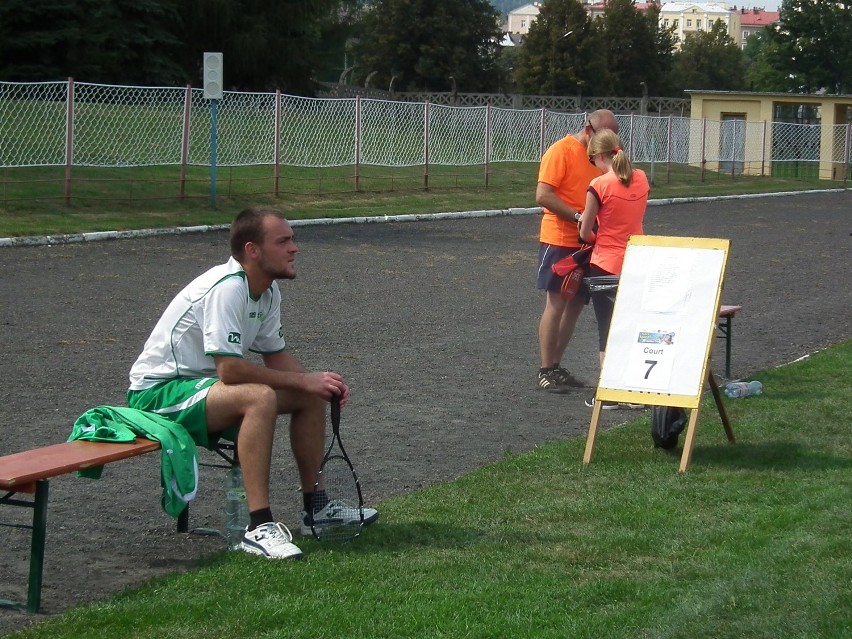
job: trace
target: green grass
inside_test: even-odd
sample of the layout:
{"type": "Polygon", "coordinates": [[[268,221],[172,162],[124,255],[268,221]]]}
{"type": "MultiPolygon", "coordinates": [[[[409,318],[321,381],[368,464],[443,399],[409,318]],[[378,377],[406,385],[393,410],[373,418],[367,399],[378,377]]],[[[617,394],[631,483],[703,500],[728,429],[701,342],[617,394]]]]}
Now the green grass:
{"type": "MultiPolygon", "coordinates": [[[[217,172],[215,207],[212,203],[209,167],[189,167],[183,187],[182,200],[180,166],[115,169],[74,167],[69,204],[65,201],[65,169],[54,167],[0,170],[0,237],[9,237],[230,223],[235,213],[248,204],[270,204],[280,208],[292,219],[428,213],[535,206],[534,195],[538,165],[528,163],[490,164],[487,187],[484,166],[452,167],[431,165],[427,176],[423,166],[399,168],[360,166],[357,177],[353,166],[318,169],[281,167],[276,198],[272,166],[220,167],[217,172]]],[[[844,181],[820,180],[814,177],[766,177],[723,174],[680,165],[640,165],[653,179],[651,198],[691,197],[845,187],[844,181]]]]}
{"type": "Polygon", "coordinates": [[[382,521],[349,546],[331,549],[308,539],[301,544],[307,556],[303,562],[269,562],[239,554],[217,554],[205,568],[155,581],[148,586],[52,619],[15,636],[54,639],[87,637],[134,638],[298,637],[536,638],[839,638],[852,636],[852,441],[848,432],[852,401],[852,342],[848,341],[800,362],[760,374],[766,394],[743,400],[725,400],[738,443],[728,445],[712,400],[703,402],[691,466],[687,473],[677,473],[679,456],[650,447],[648,415],[599,435],[594,462],[582,466],[583,438],[550,444],[524,455],[512,455],[450,483],[435,486],[382,504],[382,521]]]}

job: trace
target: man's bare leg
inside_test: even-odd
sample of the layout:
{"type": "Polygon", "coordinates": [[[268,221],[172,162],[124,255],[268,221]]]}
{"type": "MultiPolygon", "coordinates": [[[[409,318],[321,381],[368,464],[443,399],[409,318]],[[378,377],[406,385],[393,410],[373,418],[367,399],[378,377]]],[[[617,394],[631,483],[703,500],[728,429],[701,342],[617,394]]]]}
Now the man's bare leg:
{"type": "MultiPolygon", "coordinates": [[[[566,302],[559,293],[546,292],[545,307],[540,320],[539,329],[540,362],[541,368],[548,368],[558,361],[560,342],[561,327],[566,306],[566,302]]],[[[566,342],[562,349],[568,346],[566,342]]]]}
{"type": "Polygon", "coordinates": [[[576,296],[566,303],[560,322],[558,332],[558,338],[554,358],[547,366],[561,363],[563,357],[569,343],[572,338],[578,319],[585,305],[583,297],[576,296]]]}
{"type": "Polygon", "coordinates": [[[209,433],[219,433],[233,426],[239,426],[237,446],[242,471],[249,511],[254,511],[269,507],[269,486],[272,446],[277,415],[277,395],[270,387],[258,384],[246,384],[228,385],[218,382],[209,389],[206,402],[206,412],[209,433]]]}

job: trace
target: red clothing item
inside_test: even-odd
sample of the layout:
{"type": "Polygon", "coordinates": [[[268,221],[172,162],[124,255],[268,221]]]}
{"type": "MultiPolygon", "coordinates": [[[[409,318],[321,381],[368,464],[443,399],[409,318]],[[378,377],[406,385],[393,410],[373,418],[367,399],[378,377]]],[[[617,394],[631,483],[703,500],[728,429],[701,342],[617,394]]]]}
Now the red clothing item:
{"type": "MultiPolygon", "coordinates": [[[[589,163],[586,147],[581,144],[573,135],[568,135],[551,145],[542,157],[539,170],[538,182],[547,184],[555,189],[556,195],[575,211],[582,211],[585,207],[586,192],[592,179],[601,175],[601,171],[589,163]]],[[[561,247],[577,247],[581,245],[576,222],[564,220],[545,208],[540,227],[540,242],[561,247]]]]}
{"type": "Polygon", "coordinates": [[[649,192],[649,185],[646,175],[642,170],[634,169],[630,186],[624,186],[612,171],[592,180],[588,190],[596,197],[600,205],[597,215],[598,229],[590,263],[612,274],[620,275],[627,243],[631,235],[643,235],[642,223],[646,209],[649,192]]]}

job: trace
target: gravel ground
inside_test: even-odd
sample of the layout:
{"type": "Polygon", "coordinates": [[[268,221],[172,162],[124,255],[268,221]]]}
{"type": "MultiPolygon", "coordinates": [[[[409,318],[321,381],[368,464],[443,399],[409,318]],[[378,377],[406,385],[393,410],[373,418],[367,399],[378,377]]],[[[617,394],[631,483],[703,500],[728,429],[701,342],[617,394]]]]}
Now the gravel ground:
{"type": "MultiPolygon", "coordinates": [[[[535,286],[538,215],[456,220],[298,227],[298,279],[283,284],[285,329],[292,352],[310,368],[341,371],[353,390],[343,420],[347,449],[355,461],[367,501],[373,503],[458,476],[502,457],[505,451],[524,452],[545,442],[586,435],[591,411],[582,405],[591,388],[556,397],[536,390],[537,324],[543,301],[535,286]]],[[[0,313],[5,359],[0,362],[0,451],[4,454],[66,440],[75,417],[97,404],[123,404],[129,367],[169,299],[194,276],[227,258],[227,233],[215,233],[1,249],[0,313]]],[[[646,234],[732,238],[723,302],[745,306],[735,320],[733,375],[740,378],[793,360],[850,337],[852,194],[836,192],[715,201],[648,207],[646,234]]],[[[174,522],[160,508],[158,457],[151,455],[109,466],[100,482],[66,476],[52,481],[41,615],[34,615],[0,609],[0,633],[5,633],[160,575],[191,568],[202,554],[223,550],[221,539],[176,533],[174,522]]],[[[0,597],[25,600],[29,539],[26,530],[0,527],[0,597]]],[[[273,512],[294,526],[300,505],[298,482],[284,436],[278,438],[274,457],[273,512]]],[[[564,364],[592,387],[597,379],[596,330],[591,308],[582,317],[564,364]]],[[[224,470],[203,467],[201,488],[191,510],[191,526],[221,526],[224,470]]],[[[27,522],[30,510],[5,508],[4,521],[27,522]]],[[[604,426],[628,419],[632,413],[605,412],[604,426]]],[[[713,370],[724,372],[721,342],[713,355],[713,370]]],[[[214,454],[202,453],[202,460],[216,462],[214,454]]]]}

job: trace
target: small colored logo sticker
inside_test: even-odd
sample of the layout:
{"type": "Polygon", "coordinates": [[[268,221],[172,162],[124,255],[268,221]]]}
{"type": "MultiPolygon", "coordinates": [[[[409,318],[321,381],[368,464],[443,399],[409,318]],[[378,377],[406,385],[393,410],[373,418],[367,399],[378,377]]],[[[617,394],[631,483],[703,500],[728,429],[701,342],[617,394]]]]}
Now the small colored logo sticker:
{"type": "Polygon", "coordinates": [[[640,331],[638,337],[638,343],[645,344],[661,344],[672,345],[674,342],[675,332],[657,331],[640,331]]]}

